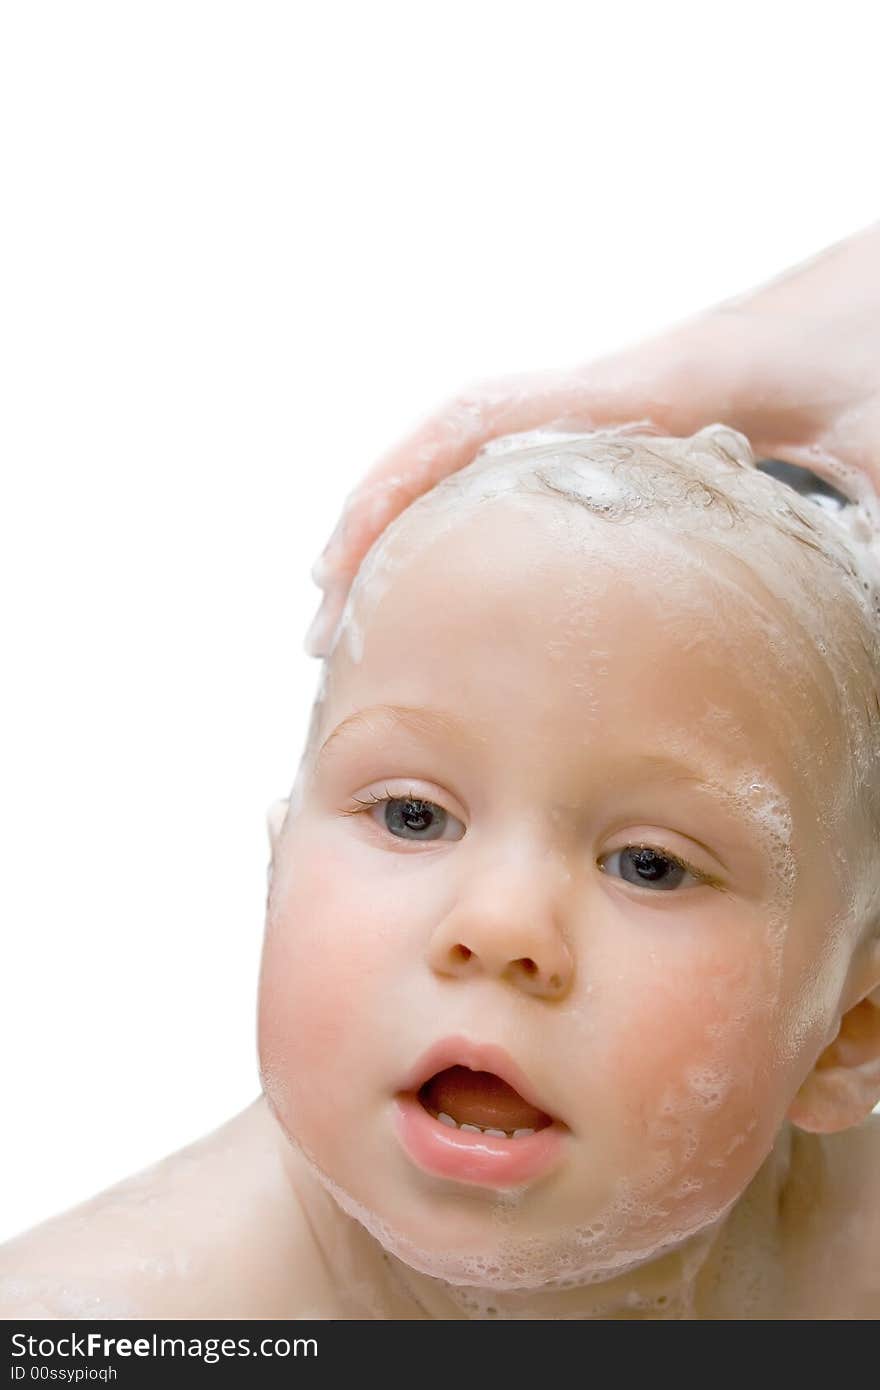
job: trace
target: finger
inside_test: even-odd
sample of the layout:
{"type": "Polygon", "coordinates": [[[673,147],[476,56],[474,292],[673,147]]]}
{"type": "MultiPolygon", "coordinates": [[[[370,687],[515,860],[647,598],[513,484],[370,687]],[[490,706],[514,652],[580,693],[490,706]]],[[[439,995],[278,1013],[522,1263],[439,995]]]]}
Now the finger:
{"type": "Polygon", "coordinates": [[[345,575],[351,577],[375,539],[400,512],[444,478],[466,466],[491,439],[544,425],[588,430],[610,425],[636,424],[670,433],[689,433],[708,424],[727,421],[726,414],[741,393],[739,384],[748,355],[729,321],[721,333],[703,316],[641,344],[586,364],[518,373],[476,382],[445,403],[381,457],[345,501],[340,521],[313,569],[312,577],[321,588],[345,575]]]}
{"type": "Polygon", "coordinates": [[[350,583],[344,582],[334,586],[324,595],[305,637],[303,646],[307,655],[321,659],[329,656],[333,637],[341,617],[350,588],[350,583]]]}
{"type": "Polygon", "coordinates": [[[346,575],[352,576],[375,539],[406,507],[446,477],[470,463],[485,443],[501,435],[530,429],[541,423],[567,421],[588,429],[592,425],[579,402],[583,392],[583,376],[578,371],[552,369],[499,378],[473,385],[448,402],[384,454],[346,499],[338,525],[311,571],[314,582],[324,588],[346,575]]]}

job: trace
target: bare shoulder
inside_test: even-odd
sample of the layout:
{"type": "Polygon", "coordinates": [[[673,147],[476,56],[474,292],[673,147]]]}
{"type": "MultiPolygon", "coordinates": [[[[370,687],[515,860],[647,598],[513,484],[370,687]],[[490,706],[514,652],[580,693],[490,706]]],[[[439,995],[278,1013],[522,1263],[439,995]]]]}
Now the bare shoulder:
{"type": "Polygon", "coordinates": [[[799,1142],[804,1175],[796,1219],[798,1261],[809,1318],[878,1319],[880,1311],[880,1114],[873,1114],[859,1126],[834,1135],[801,1135],[799,1142]]]}
{"type": "Polygon", "coordinates": [[[324,1264],[299,1199],[285,1176],[279,1152],[277,1127],[262,1096],[229,1122],[197,1142],[0,1247],[0,1318],[292,1318],[333,1316],[331,1290],[324,1264]]]}
{"type": "Polygon", "coordinates": [[[838,1134],[823,1136],[823,1148],[828,1168],[829,1186],[834,1195],[835,1207],[840,1213],[862,1226],[866,1233],[870,1230],[876,1235],[880,1232],[880,1112],[869,1116],[862,1124],[838,1134]]]}

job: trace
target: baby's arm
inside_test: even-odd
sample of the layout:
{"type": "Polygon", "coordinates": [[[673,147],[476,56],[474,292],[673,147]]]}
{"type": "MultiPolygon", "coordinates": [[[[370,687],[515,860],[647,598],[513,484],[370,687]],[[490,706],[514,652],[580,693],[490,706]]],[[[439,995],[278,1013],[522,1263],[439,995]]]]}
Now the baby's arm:
{"type": "Polygon", "coordinates": [[[305,1215],[282,1170],[276,1125],[262,1097],[218,1130],[156,1164],[0,1247],[0,1314],[4,1319],[161,1318],[321,1318],[333,1316],[332,1288],[305,1215]]]}

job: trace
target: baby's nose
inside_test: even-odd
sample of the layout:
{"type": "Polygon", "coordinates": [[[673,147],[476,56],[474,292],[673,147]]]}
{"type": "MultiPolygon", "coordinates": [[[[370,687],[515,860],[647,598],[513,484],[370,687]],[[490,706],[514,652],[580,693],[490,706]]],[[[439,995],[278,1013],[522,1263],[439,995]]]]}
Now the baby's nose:
{"type": "Polygon", "coordinates": [[[563,932],[557,904],[533,894],[506,893],[481,894],[478,899],[461,900],[435,929],[429,946],[429,963],[440,975],[467,976],[484,973],[506,981],[532,995],[558,999],[566,994],[572,982],[574,962],[563,932]]]}

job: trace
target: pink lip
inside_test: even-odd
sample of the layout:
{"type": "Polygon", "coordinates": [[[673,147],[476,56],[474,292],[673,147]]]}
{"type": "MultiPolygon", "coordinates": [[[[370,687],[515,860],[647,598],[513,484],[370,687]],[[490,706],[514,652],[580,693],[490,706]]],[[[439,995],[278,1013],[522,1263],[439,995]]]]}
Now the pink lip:
{"type": "Polygon", "coordinates": [[[445,1125],[431,1115],[411,1092],[396,1097],[394,1121],[398,1139],[411,1160],[427,1173],[439,1177],[496,1189],[525,1185],[541,1176],[561,1158],[567,1129],[557,1121],[529,1136],[512,1139],[459,1130],[445,1125]]]}
{"type": "Polygon", "coordinates": [[[462,1037],[451,1037],[434,1044],[410,1070],[395,1098],[395,1126],[399,1142],[412,1160],[428,1174],[497,1189],[523,1185],[542,1175],[561,1158],[568,1127],[558,1119],[531,1135],[515,1139],[459,1130],[438,1121],[421,1105],[417,1093],[425,1081],[448,1066],[461,1065],[476,1071],[493,1072],[515,1088],[526,1101],[547,1113],[525,1076],[503,1048],[489,1044],[475,1044],[462,1037]]]}
{"type": "Polygon", "coordinates": [[[530,1083],[508,1053],[502,1047],[492,1044],[478,1044],[460,1036],[453,1036],[437,1042],[424,1053],[404,1079],[400,1090],[407,1093],[417,1093],[423,1083],[438,1072],[452,1066],[461,1065],[475,1071],[483,1071],[495,1073],[512,1087],[530,1104],[546,1113],[550,1113],[535,1093],[530,1083]]]}

